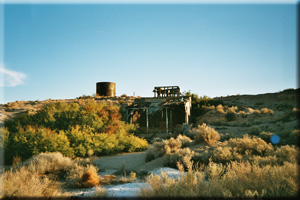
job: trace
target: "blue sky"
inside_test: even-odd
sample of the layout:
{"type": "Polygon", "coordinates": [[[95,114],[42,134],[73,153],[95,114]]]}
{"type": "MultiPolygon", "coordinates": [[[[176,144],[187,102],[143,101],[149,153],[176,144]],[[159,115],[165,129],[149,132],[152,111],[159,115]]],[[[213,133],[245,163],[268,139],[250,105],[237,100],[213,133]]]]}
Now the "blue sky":
{"type": "Polygon", "coordinates": [[[296,4],[200,4],[55,4],[6,4],[1,8],[4,12],[3,24],[4,42],[2,59],[0,68],[2,75],[1,87],[4,93],[1,103],[19,100],[34,100],[75,98],[84,95],[91,95],[95,93],[97,82],[107,81],[116,83],[116,92],[118,96],[123,94],[147,97],[153,96],[152,90],[156,86],[163,86],[178,85],[181,90],[212,97],[241,94],[256,94],[281,91],[288,88],[297,88],[297,19],[296,4]]]}

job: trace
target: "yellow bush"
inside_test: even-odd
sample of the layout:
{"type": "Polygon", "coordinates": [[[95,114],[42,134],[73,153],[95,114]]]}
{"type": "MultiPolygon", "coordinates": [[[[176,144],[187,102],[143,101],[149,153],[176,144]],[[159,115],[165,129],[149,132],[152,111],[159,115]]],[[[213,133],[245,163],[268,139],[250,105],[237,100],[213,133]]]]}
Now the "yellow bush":
{"type": "Polygon", "coordinates": [[[9,197],[7,198],[20,197],[54,197],[69,196],[69,193],[63,193],[60,188],[60,184],[56,181],[52,180],[45,176],[41,176],[39,172],[35,170],[33,166],[27,167],[24,166],[16,170],[12,170],[6,171],[0,176],[0,181],[3,185],[2,189],[3,189],[2,193],[0,196],[0,198],[9,197]]]}
{"type": "Polygon", "coordinates": [[[230,107],[227,109],[227,113],[236,113],[236,110],[239,109],[235,106],[231,106],[233,107],[230,107]]]}
{"type": "Polygon", "coordinates": [[[273,114],[273,110],[266,108],[262,108],[261,111],[261,113],[265,114],[269,114],[267,113],[272,114],[273,114]]]}
{"type": "Polygon", "coordinates": [[[96,186],[100,183],[100,178],[98,174],[97,173],[97,169],[93,166],[89,166],[87,170],[86,170],[77,184],[78,187],[89,188],[96,186]]]}
{"type": "Polygon", "coordinates": [[[151,147],[147,149],[145,161],[147,162],[159,157],[160,157],[166,154],[170,154],[176,152],[183,147],[184,147],[188,146],[191,141],[192,143],[192,141],[189,137],[180,135],[179,134],[175,140],[173,137],[168,140],[164,140],[161,142],[154,142],[151,147]]]}
{"type": "Polygon", "coordinates": [[[220,103],[216,108],[216,111],[221,114],[225,114],[227,112],[225,112],[223,107],[220,103]]]}
{"type": "Polygon", "coordinates": [[[176,180],[175,179],[168,177],[163,172],[161,176],[155,175],[151,175],[146,178],[146,182],[151,186],[149,187],[141,188],[143,198],[144,197],[235,197],[285,197],[296,197],[299,186],[297,168],[298,168],[297,164],[287,163],[281,166],[272,166],[268,165],[264,166],[260,166],[255,163],[252,164],[248,162],[232,162],[226,165],[218,164],[212,162],[202,171],[190,171],[186,173],[182,173],[182,177],[176,180]]]}
{"type": "Polygon", "coordinates": [[[220,140],[220,136],[219,133],[212,128],[207,126],[206,123],[201,124],[203,125],[198,125],[198,127],[191,130],[191,133],[194,134],[195,138],[195,140],[200,141],[205,141],[207,144],[212,145],[217,141],[220,140]]]}
{"type": "Polygon", "coordinates": [[[168,154],[165,155],[163,161],[165,166],[173,167],[176,168],[177,164],[177,162],[181,162],[186,168],[187,169],[191,168],[193,164],[191,161],[191,160],[194,155],[194,151],[193,151],[188,148],[183,148],[185,149],[179,149],[172,153],[168,154]]]}
{"type": "Polygon", "coordinates": [[[274,151],[272,144],[266,142],[260,138],[255,137],[251,137],[246,134],[243,138],[233,138],[228,141],[228,146],[236,149],[238,153],[242,154],[255,155],[268,155],[273,153],[274,151]]]}

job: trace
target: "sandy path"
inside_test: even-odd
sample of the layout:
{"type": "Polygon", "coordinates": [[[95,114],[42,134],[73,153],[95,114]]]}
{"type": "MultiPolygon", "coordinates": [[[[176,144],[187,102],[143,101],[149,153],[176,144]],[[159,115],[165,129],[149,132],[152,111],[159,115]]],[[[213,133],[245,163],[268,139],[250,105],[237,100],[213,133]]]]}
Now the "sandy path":
{"type": "Polygon", "coordinates": [[[125,169],[130,171],[134,171],[138,172],[143,171],[148,172],[151,170],[158,168],[163,167],[163,158],[161,157],[146,163],[145,164],[145,160],[146,152],[138,152],[136,153],[126,153],[118,155],[110,156],[105,156],[101,157],[94,161],[94,164],[98,166],[101,170],[107,170],[112,169],[119,170],[122,166],[123,163],[125,163],[125,169]]]}
{"type": "Polygon", "coordinates": [[[100,169],[115,169],[117,170],[121,168],[123,163],[125,163],[125,166],[126,170],[138,170],[140,167],[141,166],[145,164],[145,158],[146,152],[138,152],[136,153],[126,153],[118,155],[110,156],[105,156],[101,157],[94,161],[95,166],[96,164],[100,169]]]}

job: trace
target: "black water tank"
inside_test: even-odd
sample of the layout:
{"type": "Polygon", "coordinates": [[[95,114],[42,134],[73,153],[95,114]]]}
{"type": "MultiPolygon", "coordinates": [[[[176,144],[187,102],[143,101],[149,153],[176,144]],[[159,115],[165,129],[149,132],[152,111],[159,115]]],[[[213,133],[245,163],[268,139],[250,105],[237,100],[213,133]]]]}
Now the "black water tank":
{"type": "Polygon", "coordinates": [[[115,97],[116,93],[115,85],[117,85],[113,82],[97,82],[96,87],[96,94],[100,96],[102,96],[115,97]]]}

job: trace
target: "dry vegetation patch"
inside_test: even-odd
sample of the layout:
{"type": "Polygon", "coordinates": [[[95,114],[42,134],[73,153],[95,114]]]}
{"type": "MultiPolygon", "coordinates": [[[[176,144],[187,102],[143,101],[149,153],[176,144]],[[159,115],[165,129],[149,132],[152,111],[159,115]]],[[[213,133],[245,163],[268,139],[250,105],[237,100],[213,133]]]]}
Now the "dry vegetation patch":
{"type": "Polygon", "coordinates": [[[22,163],[19,163],[13,166],[9,170],[5,170],[1,176],[1,182],[3,182],[4,186],[2,197],[44,197],[67,196],[71,194],[62,192],[61,188],[70,187],[92,187],[99,184],[99,177],[97,173],[97,169],[95,166],[88,164],[89,160],[84,164],[82,160],[72,160],[69,158],[64,156],[60,153],[42,153],[29,159],[22,163]]]}
{"type": "Polygon", "coordinates": [[[219,139],[220,141],[220,136],[218,132],[214,129],[206,125],[206,123],[201,124],[203,125],[198,125],[198,127],[197,128],[193,128],[190,132],[191,133],[194,135],[195,140],[201,141],[205,141],[208,145],[212,145],[216,143],[219,139]]]}
{"type": "Polygon", "coordinates": [[[144,197],[235,197],[297,197],[298,187],[297,165],[285,162],[283,166],[272,166],[268,165],[264,166],[260,166],[257,164],[251,164],[248,162],[232,162],[226,165],[218,164],[211,162],[202,170],[191,170],[187,173],[182,173],[182,177],[175,180],[162,173],[162,176],[154,175],[147,176],[147,182],[151,187],[141,188],[143,198],[144,197]]]}

